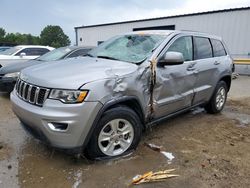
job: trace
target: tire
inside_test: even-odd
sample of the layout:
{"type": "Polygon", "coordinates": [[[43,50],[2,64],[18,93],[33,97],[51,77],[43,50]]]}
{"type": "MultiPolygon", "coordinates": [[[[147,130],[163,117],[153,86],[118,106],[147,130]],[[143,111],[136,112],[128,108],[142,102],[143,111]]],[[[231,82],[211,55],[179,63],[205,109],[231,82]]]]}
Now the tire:
{"type": "Polygon", "coordinates": [[[226,102],[228,89],[227,84],[223,81],[219,81],[211,98],[207,105],[206,104],[205,109],[208,113],[213,114],[215,114],[221,112],[223,109],[226,102]]]}
{"type": "Polygon", "coordinates": [[[127,107],[123,106],[119,106],[108,110],[103,114],[94,131],[85,151],[85,156],[90,159],[115,158],[127,154],[133,150],[135,150],[140,140],[142,132],[142,127],[141,122],[137,114],[131,109],[127,107]]]}

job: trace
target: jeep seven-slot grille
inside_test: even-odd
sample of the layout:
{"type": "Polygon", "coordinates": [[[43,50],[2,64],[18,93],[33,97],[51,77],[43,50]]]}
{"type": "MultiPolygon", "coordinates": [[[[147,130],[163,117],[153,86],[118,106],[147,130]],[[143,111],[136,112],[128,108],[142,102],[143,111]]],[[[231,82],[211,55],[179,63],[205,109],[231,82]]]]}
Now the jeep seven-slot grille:
{"type": "Polygon", "coordinates": [[[25,82],[20,79],[18,79],[16,83],[16,84],[15,88],[18,96],[23,100],[27,102],[38,106],[42,106],[45,100],[48,96],[50,90],[46,88],[39,87],[25,82]]]}

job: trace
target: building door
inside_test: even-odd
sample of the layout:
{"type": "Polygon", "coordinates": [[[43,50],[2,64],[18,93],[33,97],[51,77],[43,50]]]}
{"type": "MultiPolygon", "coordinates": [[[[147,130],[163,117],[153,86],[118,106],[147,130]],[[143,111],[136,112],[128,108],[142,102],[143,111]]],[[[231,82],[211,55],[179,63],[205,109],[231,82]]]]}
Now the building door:
{"type": "Polygon", "coordinates": [[[150,30],[175,30],[175,25],[166,25],[164,26],[160,26],[146,27],[137,28],[133,28],[133,31],[150,30]]]}

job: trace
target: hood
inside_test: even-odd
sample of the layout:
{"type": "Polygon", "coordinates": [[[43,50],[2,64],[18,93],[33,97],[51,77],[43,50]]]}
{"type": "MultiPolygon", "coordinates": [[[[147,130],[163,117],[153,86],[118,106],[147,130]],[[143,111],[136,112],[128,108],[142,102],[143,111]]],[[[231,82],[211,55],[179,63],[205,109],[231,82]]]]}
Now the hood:
{"type": "Polygon", "coordinates": [[[18,63],[23,63],[29,60],[27,59],[0,59],[0,66],[1,64],[0,68],[2,66],[3,67],[11,65],[18,63]]]}
{"type": "Polygon", "coordinates": [[[123,76],[131,73],[137,70],[138,66],[134,64],[125,62],[110,60],[103,59],[99,58],[83,57],[77,57],[53,62],[45,63],[27,68],[22,71],[20,75],[21,79],[32,84],[44,87],[52,88],[71,89],[78,89],[84,84],[98,80],[114,78],[118,76],[123,76]]]}
{"type": "Polygon", "coordinates": [[[10,65],[5,66],[1,68],[0,69],[0,75],[4,75],[8,73],[20,72],[21,70],[30,66],[35,65],[42,63],[43,63],[43,61],[33,60],[28,60],[30,61],[22,62],[16,62],[10,65]]]}

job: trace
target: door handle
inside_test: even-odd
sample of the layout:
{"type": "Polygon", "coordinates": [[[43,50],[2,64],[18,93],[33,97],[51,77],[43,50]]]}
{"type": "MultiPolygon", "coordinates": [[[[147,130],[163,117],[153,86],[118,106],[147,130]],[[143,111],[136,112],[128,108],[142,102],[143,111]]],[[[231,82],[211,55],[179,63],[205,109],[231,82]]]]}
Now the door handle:
{"type": "Polygon", "coordinates": [[[215,65],[219,65],[221,63],[219,61],[215,61],[214,64],[215,65]]]}
{"type": "Polygon", "coordinates": [[[192,71],[196,69],[195,66],[196,62],[192,62],[194,63],[190,63],[187,67],[187,70],[190,71],[192,71]]]}

